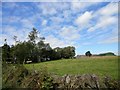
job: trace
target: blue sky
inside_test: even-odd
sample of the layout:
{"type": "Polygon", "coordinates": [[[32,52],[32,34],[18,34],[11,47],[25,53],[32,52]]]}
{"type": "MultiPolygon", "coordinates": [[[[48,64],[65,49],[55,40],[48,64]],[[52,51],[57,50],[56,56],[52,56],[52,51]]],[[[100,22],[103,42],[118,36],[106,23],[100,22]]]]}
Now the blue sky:
{"type": "Polygon", "coordinates": [[[0,41],[0,45],[3,45],[5,37],[6,38],[9,45],[15,44],[14,43],[13,36],[15,35],[19,38],[17,39],[22,41],[27,40],[27,36],[28,34],[32,29],[34,27],[38,30],[40,31],[39,36],[43,36],[46,38],[45,43],[50,43],[51,47],[55,48],[56,47],[74,46],[76,49],[76,54],[83,54],[87,51],[90,50],[92,54],[107,52],[113,52],[117,54],[118,50],[118,3],[102,2],[79,2],[81,3],[75,2],[15,2],[2,2],[2,32],[0,36],[2,38],[0,41]]]}

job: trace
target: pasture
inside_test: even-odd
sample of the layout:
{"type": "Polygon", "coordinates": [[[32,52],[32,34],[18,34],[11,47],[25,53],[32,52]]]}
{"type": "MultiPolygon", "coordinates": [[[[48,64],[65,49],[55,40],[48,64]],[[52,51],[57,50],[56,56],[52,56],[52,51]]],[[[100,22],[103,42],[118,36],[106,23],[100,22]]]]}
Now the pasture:
{"type": "Polygon", "coordinates": [[[50,73],[56,74],[62,76],[66,74],[76,75],[81,74],[79,75],[84,74],[95,74],[101,77],[108,76],[112,77],[114,79],[118,79],[118,57],[116,56],[103,56],[99,57],[84,57],[77,59],[64,59],[52,61],[38,63],[32,64],[24,64],[25,67],[29,70],[36,70],[40,71],[42,67],[43,68],[45,69],[50,73]]]}

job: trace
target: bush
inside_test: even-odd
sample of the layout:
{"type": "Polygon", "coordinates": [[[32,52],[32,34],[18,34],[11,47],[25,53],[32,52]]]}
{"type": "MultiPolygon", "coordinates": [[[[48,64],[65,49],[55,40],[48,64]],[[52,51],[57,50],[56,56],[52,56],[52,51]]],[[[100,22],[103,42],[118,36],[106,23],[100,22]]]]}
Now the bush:
{"type": "Polygon", "coordinates": [[[28,71],[23,65],[19,65],[15,64],[15,65],[6,64],[6,66],[4,63],[3,68],[3,86],[4,90],[6,88],[31,88],[36,89],[34,88],[40,89],[42,88],[46,90],[47,89],[52,88],[52,82],[53,80],[47,72],[47,71],[46,69],[42,69],[40,70],[42,71],[38,72],[35,70],[31,72],[28,71]]]}

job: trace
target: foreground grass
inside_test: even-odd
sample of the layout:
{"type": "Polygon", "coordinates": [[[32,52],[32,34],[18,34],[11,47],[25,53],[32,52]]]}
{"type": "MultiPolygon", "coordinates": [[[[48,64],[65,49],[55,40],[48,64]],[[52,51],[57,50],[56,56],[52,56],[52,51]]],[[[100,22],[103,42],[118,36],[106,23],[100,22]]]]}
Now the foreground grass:
{"type": "Polygon", "coordinates": [[[108,76],[109,76],[115,79],[118,79],[118,57],[112,56],[108,56],[110,57],[92,57],[88,58],[86,57],[78,59],[65,59],[53,61],[39,63],[33,64],[25,64],[25,67],[29,70],[38,70],[39,72],[40,68],[45,68],[49,71],[48,72],[56,74],[61,76],[67,74],[73,74],[71,75],[80,74],[95,74],[101,77],[108,76]]]}

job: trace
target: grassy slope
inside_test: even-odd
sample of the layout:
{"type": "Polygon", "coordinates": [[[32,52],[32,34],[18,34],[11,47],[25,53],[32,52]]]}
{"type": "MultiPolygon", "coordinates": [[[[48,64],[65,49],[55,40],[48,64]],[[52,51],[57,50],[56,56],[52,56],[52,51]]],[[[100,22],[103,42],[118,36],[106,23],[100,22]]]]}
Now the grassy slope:
{"type": "Polygon", "coordinates": [[[116,79],[118,78],[118,59],[119,58],[110,56],[108,57],[94,57],[86,58],[86,57],[78,59],[65,59],[53,61],[46,62],[34,64],[26,64],[25,67],[30,70],[33,70],[33,66],[34,68],[34,69],[38,70],[42,67],[46,67],[48,71],[59,75],[70,74],[95,74],[101,77],[106,76],[104,75],[111,76],[116,79]]]}

